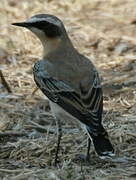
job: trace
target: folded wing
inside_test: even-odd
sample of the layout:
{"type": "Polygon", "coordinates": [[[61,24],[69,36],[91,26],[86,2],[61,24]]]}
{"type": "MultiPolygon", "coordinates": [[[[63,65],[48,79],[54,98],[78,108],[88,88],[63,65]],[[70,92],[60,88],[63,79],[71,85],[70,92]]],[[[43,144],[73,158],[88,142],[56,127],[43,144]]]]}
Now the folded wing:
{"type": "Polygon", "coordinates": [[[52,101],[62,107],[62,108],[73,116],[77,118],[80,122],[84,124],[89,128],[90,128],[93,134],[102,132],[100,131],[102,130],[103,132],[103,128],[101,125],[102,105],[103,107],[102,98],[102,92],[100,83],[98,75],[98,73],[94,74],[94,79],[93,84],[90,84],[90,88],[85,93],[84,88],[81,84],[80,89],[80,93],[76,91],[63,81],[59,80],[57,80],[51,77],[45,72],[39,72],[34,69],[34,78],[37,85],[46,96],[52,101]]]}

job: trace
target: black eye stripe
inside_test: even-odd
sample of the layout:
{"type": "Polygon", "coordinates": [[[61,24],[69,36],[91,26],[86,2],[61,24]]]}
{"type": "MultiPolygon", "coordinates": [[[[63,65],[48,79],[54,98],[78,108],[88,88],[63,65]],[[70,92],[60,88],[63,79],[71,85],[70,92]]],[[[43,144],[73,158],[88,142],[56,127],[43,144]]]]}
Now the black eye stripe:
{"type": "Polygon", "coordinates": [[[45,34],[49,37],[56,37],[61,35],[61,31],[59,27],[46,21],[40,21],[38,22],[39,21],[31,23],[32,26],[37,28],[45,32],[45,34]]]}
{"type": "MultiPolygon", "coordinates": [[[[38,21],[40,22],[36,21],[38,22],[30,22],[30,24],[34,27],[38,27],[36,28],[43,29],[46,25],[46,27],[51,26],[51,24],[45,21],[38,21]]],[[[52,26],[53,26],[53,25],[52,24],[52,26]]]]}

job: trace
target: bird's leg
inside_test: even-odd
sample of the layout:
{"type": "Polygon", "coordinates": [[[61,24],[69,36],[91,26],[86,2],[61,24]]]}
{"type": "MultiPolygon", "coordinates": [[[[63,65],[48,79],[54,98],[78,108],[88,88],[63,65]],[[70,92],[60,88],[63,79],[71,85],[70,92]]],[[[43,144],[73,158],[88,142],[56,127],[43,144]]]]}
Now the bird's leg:
{"type": "Polygon", "coordinates": [[[58,155],[60,147],[60,143],[62,135],[62,132],[61,123],[59,119],[57,121],[58,135],[57,146],[55,156],[55,160],[54,165],[57,166],[58,160],[58,155]]]}
{"type": "Polygon", "coordinates": [[[87,150],[86,161],[88,161],[89,163],[90,159],[90,150],[91,144],[91,140],[88,136],[88,141],[87,150]]]}
{"type": "Polygon", "coordinates": [[[78,161],[79,161],[79,160],[87,163],[88,166],[88,162],[90,165],[90,150],[91,144],[91,140],[88,136],[87,149],[87,154],[86,155],[80,154],[76,155],[75,160],[78,161]]]}

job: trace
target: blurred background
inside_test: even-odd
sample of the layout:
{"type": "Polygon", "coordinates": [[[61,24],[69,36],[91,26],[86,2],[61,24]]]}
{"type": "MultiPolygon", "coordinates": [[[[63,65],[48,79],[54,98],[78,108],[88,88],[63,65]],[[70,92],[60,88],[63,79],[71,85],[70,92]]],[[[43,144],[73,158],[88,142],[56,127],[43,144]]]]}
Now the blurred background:
{"type": "Polygon", "coordinates": [[[120,179],[136,179],[136,83],[136,1],[134,0],[40,0],[0,0],[0,179],[53,179],[57,180],[68,179],[72,180],[93,179],[115,180],[120,179]],[[22,28],[12,26],[11,23],[23,21],[32,16],[41,13],[53,14],[62,20],[75,47],[83,54],[90,58],[97,68],[101,75],[104,94],[104,113],[103,117],[104,125],[108,131],[112,142],[115,146],[117,157],[112,160],[99,160],[92,146],[91,151],[91,165],[88,166],[82,162],[79,163],[76,157],[77,155],[86,153],[86,135],[73,124],[63,124],[63,136],[60,154],[60,170],[52,167],[56,145],[56,126],[51,114],[48,102],[37,88],[33,80],[32,69],[33,64],[42,57],[42,48],[38,39],[30,32],[22,28]]]}

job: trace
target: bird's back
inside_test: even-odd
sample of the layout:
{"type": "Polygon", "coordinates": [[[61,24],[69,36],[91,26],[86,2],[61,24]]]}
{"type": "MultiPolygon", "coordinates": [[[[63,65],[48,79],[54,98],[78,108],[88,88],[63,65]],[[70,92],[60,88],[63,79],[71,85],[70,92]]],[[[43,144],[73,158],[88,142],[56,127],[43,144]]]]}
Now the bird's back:
{"type": "Polygon", "coordinates": [[[86,57],[79,53],[78,52],[78,51],[73,48],[74,49],[70,49],[71,50],[69,53],[69,49],[63,49],[59,52],[54,53],[50,54],[50,56],[43,60],[45,64],[45,69],[51,77],[52,77],[58,80],[62,80],[68,84],[68,85],[74,89],[79,92],[79,85],[82,84],[87,91],[91,86],[93,83],[95,76],[96,72],[98,75],[98,73],[95,67],[91,61],[86,57]]]}

